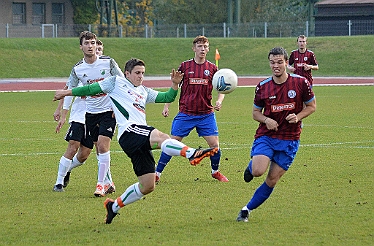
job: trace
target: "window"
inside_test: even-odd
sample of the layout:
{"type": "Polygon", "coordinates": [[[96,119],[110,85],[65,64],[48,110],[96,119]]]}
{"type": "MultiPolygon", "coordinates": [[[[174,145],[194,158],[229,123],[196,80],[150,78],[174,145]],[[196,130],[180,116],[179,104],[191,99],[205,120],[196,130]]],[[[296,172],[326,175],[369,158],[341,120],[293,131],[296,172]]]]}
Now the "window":
{"type": "Polygon", "coordinates": [[[45,24],[45,4],[43,3],[33,3],[32,8],[32,24],[37,25],[41,24],[45,24]]]}
{"type": "Polygon", "coordinates": [[[55,24],[63,24],[64,22],[65,17],[64,14],[64,4],[62,3],[52,3],[52,23],[55,24]]]}
{"type": "Polygon", "coordinates": [[[13,17],[13,24],[26,24],[26,18],[25,3],[13,3],[12,7],[13,17]]]}

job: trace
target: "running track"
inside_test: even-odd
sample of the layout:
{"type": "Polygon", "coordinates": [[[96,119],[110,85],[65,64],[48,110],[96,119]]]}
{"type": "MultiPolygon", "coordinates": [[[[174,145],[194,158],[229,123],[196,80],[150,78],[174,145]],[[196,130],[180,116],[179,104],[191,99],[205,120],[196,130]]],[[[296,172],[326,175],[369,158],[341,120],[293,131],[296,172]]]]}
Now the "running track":
{"type": "MultiPolygon", "coordinates": [[[[67,78],[40,78],[38,79],[0,79],[0,92],[23,91],[48,91],[52,90],[62,89],[65,85],[67,78]]],[[[374,85],[374,77],[314,77],[314,86],[325,86],[348,85],[374,85]]],[[[143,84],[148,87],[153,88],[168,88],[171,84],[171,80],[167,77],[145,77],[143,84]]],[[[266,77],[239,77],[238,86],[255,86],[256,84],[266,77]]]]}

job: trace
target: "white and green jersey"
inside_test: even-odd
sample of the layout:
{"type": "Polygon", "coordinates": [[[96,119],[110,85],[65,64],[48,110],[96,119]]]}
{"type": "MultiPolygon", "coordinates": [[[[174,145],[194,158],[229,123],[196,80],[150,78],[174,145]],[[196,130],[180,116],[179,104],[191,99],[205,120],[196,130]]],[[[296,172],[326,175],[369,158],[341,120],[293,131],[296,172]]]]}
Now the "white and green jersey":
{"type": "Polygon", "coordinates": [[[73,89],[72,93],[75,96],[91,95],[100,92],[104,92],[109,96],[118,126],[118,140],[123,133],[131,124],[143,125],[147,125],[145,108],[147,103],[166,103],[173,102],[177,95],[177,91],[171,88],[166,92],[160,92],[146,87],[142,85],[136,87],[129,81],[126,78],[118,76],[113,76],[100,81],[99,83],[73,89]]]}
{"type": "MultiPolygon", "coordinates": [[[[83,59],[74,66],[67,82],[68,89],[76,88],[80,82],[84,85],[90,84],[101,81],[108,77],[116,75],[120,76],[124,76],[122,72],[115,61],[111,58],[107,56],[100,56],[102,57],[97,57],[97,59],[94,63],[90,64],[86,63],[83,59]]],[[[86,98],[86,112],[94,114],[110,111],[112,111],[112,107],[109,99],[106,94],[103,93],[91,96],[86,98]]],[[[65,106],[69,107],[71,102],[67,100],[65,106]]]]}
{"type": "Polygon", "coordinates": [[[72,121],[77,122],[83,124],[85,124],[85,116],[86,106],[85,99],[80,97],[75,97],[73,102],[71,106],[70,114],[69,119],[69,123],[74,122],[72,121]]]}

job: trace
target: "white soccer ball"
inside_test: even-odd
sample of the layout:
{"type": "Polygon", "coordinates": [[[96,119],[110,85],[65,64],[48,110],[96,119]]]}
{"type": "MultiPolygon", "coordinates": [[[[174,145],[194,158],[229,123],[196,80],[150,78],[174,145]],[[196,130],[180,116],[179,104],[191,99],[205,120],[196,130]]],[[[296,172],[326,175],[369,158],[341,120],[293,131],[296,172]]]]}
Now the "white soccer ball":
{"type": "Polygon", "coordinates": [[[238,82],[238,78],[236,73],[232,70],[227,68],[223,68],[223,69],[218,70],[214,75],[212,80],[213,88],[219,92],[220,93],[224,94],[228,94],[235,90],[237,86],[238,82]]]}

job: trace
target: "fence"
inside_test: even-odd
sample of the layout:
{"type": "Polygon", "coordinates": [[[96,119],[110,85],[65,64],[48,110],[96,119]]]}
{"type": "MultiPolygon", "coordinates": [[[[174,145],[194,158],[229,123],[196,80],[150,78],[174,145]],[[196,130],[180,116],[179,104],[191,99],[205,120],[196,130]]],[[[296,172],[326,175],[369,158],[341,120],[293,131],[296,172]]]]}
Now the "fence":
{"type": "Polygon", "coordinates": [[[361,35],[374,34],[374,21],[341,21],[338,23],[325,23],[321,24],[317,23],[311,27],[308,22],[302,23],[284,22],[245,23],[230,25],[225,23],[217,24],[190,24],[158,25],[150,26],[146,25],[140,26],[118,26],[96,25],[91,24],[87,25],[59,25],[55,24],[27,25],[0,24],[0,38],[41,38],[64,37],[77,37],[81,31],[88,30],[98,34],[99,37],[131,37],[154,38],[190,38],[199,35],[204,35],[210,37],[273,37],[294,37],[303,34],[309,36],[316,36],[361,35]],[[337,28],[331,28],[334,24],[337,28]]]}

